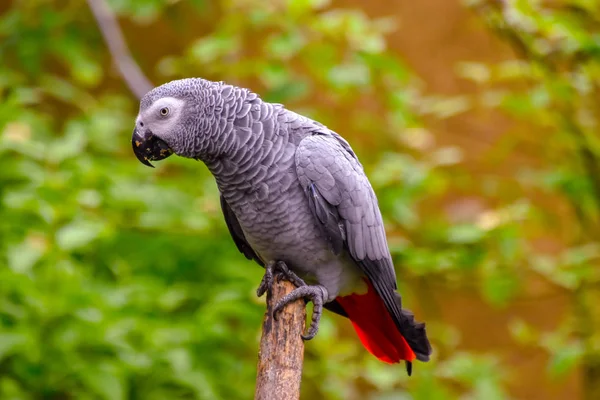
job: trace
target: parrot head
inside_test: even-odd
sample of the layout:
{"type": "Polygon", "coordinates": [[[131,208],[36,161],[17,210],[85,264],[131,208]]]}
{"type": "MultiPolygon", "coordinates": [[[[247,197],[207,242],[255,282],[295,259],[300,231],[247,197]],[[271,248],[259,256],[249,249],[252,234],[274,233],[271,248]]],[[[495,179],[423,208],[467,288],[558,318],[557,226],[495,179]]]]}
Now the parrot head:
{"type": "Polygon", "coordinates": [[[177,122],[182,106],[182,101],[172,97],[167,97],[156,100],[153,104],[148,107],[140,107],[140,111],[136,119],[135,127],[132,136],[132,145],[134,153],[140,162],[147,166],[154,167],[149,161],[156,161],[164,159],[171,155],[173,151],[166,140],[173,134],[176,129],[177,122]]]}
{"type": "Polygon", "coordinates": [[[139,161],[148,166],[153,167],[150,162],[165,159],[174,153],[186,157],[193,157],[194,138],[199,127],[198,121],[190,120],[190,116],[198,115],[197,110],[197,105],[202,104],[203,90],[207,85],[206,81],[199,79],[185,79],[170,82],[149,91],[141,100],[139,112],[137,116],[132,136],[132,143],[133,151],[139,161]]]}

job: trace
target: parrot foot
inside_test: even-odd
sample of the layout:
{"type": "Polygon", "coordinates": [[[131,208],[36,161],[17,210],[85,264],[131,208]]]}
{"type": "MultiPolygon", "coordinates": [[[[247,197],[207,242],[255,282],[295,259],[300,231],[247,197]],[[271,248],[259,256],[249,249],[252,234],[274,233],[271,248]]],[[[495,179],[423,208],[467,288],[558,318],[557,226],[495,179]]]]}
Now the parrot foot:
{"type": "Polygon", "coordinates": [[[305,285],[297,288],[279,300],[273,310],[273,317],[277,320],[277,314],[288,304],[299,299],[305,299],[313,302],[313,310],[310,327],[308,329],[306,335],[302,335],[303,340],[311,340],[317,335],[324,302],[328,297],[328,292],[326,288],[320,285],[311,286],[305,285]]]}
{"type": "Polygon", "coordinates": [[[260,297],[266,293],[272,287],[273,281],[274,270],[277,262],[271,261],[265,265],[265,272],[257,290],[257,296],[260,297]]]}
{"type": "Polygon", "coordinates": [[[265,273],[257,290],[257,296],[260,297],[272,288],[274,277],[277,272],[277,282],[285,278],[297,288],[278,301],[273,310],[273,317],[277,320],[277,314],[288,304],[299,299],[304,299],[313,302],[313,311],[310,325],[306,335],[302,335],[303,340],[310,340],[316,336],[318,330],[324,302],[328,297],[328,292],[326,288],[320,285],[309,286],[291,270],[287,266],[284,261],[270,261],[265,266],[265,273]]]}
{"type": "Polygon", "coordinates": [[[270,290],[273,284],[275,274],[279,272],[277,279],[278,282],[285,278],[287,280],[297,287],[306,286],[306,283],[287,267],[284,261],[269,261],[265,267],[265,273],[257,290],[257,296],[260,297],[269,290],[270,290]]]}
{"type": "Polygon", "coordinates": [[[288,268],[286,263],[281,261],[277,263],[280,274],[276,277],[278,283],[284,278],[298,288],[304,286],[308,286],[305,282],[292,271],[288,268]]]}

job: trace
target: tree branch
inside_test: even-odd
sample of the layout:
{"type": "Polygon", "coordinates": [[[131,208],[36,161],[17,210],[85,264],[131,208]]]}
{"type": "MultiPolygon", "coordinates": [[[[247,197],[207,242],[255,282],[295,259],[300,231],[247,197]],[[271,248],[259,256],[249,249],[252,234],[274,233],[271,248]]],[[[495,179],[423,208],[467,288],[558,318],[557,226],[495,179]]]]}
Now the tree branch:
{"type": "Polygon", "coordinates": [[[277,321],[272,318],[272,311],[277,301],[295,288],[289,281],[275,279],[273,285],[271,293],[267,293],[267,309],[264,320],[259,355],[255,400],[299,400],[304,351],[304,345],[301,335],[304,331],[306,314],[304,301],[300,299],[286,306],[278,315],[277,321]]]}
{"type": "Polygon", "coordinates": [[[88,5],[94,16],[101,31],[116,66],[119,71],[121,76],[133,94],[140,100],[153,86],[133,59],[129,51],[115,17],[105,0],[87,0],[88,5]]]}

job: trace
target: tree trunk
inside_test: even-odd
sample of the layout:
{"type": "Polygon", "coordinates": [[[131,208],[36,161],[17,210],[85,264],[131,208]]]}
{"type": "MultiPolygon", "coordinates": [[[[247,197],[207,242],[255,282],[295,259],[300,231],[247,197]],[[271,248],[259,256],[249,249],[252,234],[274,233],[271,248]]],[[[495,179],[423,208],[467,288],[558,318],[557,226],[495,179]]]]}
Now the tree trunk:
{"type": "Polygon", "coordinates": [[[267,293],[267,309],[264,320],[259,355],[255,400],[298,400],[300,395],[300,389],[304,352],[304,344],[301,336],[305,326],[305,302],[301,299],[288,305],[279,313],[277,321],[272,318],[272,310],[277,301],[295,288],[290,282],[283,280],[279,282],[275,278],[271,293],[267,293]]]}

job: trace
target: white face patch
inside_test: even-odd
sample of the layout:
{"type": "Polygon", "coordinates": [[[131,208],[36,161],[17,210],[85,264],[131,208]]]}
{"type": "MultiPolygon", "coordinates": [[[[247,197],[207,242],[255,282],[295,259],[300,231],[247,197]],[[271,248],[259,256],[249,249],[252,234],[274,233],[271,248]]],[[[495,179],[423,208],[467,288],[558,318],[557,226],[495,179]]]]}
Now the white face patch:
{"type": "Polygon", "coordinates": [[[137,120],[137,126],[143,130],[150,130],[153,134],[168,143],[170,138],[175,134],[175,127],[186,103],[182,100],[171,97],[165,97],[156,101],[148,108],[139,114],[137,120]]]}

